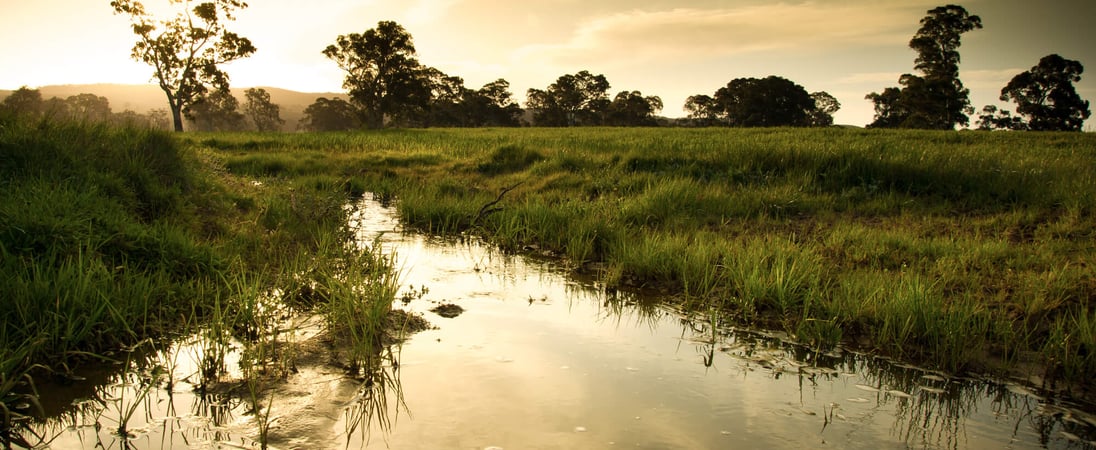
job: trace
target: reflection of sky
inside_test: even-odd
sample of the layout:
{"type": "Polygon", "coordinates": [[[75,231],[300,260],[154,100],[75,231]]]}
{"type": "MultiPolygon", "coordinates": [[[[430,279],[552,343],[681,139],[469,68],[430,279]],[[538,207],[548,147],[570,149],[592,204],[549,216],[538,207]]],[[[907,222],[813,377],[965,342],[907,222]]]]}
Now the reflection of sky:
{"type": "MultiPolygon", "coordinates": [[[[814,355],[765,334],[720,329],[712,348],[710,327],[700,322],[683,323],[680,316],[663,307],[645,309],[620,304],[635,298],[611,299],[535,264],[490,252],[478,244],[448,245],[399,234],[392,213],[367,200],[364,210],[367,234],[387,229],[382,245],[397,252],[405,271],[403,285],[429,289],[427,295],[406,305],[440,327],[414,335],[400,351],[399,378],[406,407],[387,389],[391,433],[374,428],[365,446],[360,431],[352,433],[348,448],[539,448],[543,449],[604,448],[952,448],[959,449],[1036,448],[1079,448],[1071,439],[1096,438],[1096,415],[1051,405],[1019,386],[967,380],[963,385],[925,378],[928,372],[849,354],[814,355]],[[459,304],[466,312],[451,320],[426,311],[442,302],[459,304]],[[932,393],[918,386],[944,387],[947,393],[932,393]],[[703,365],[710,351],[715,356],[711,368],[703,365]],[[822,367],[830,372],[799,376],[822,367]]],[[[83,401],[87,415],[74,414],[37,428],[57,448],[90,448],[96,438],[115,449],[118,412],[140,401],[130,424],[136,448],[208,448],[221,444],[249,444],[256,435],[254,418],[238,398],[219,408],[197,396],[193,385],[202,343],[192,338],[173,350],[176,385],[173,395],[156,386],[142,402],[134,391],[145,374],[127,373],[125,383],[104,381],[93,388],[107,402],[83,401]]],[[[346,436],[345,409],[352,407],[361,382],[344,377],[341,368],[305,365],[284,384],[275,385],[271,435],[277,448],[344,448],[346,436]]],[[[227,365],[235,379],[239,353],[228,353],[227,365]]]]}
{"type": "MultiPolygon", "coordinates": [[[[862,373],[817,375],[815,383],[796,375],[798,370],[785,351],[769,343],[755,344],[742,335],[718,343],[712,368],[702,366],[708,348],[701,333],[683,332],[679,317],[660,308],[649,318],[632,309],[607,306],[605,296],[516,258],[491,253],[478,244],[431,246],[420,237],[410,237],[400,245],[398,232],[387,235],[405,271],[403,285],[430,289],[426,295],[408,305],[440,328],[415,335],[401,350],[401,381],[409,414],[400,417],[387,440],[375,434],[372,444],[378,448],[601,448],[605,447],[672,448],[812,448],[828,445],[844,448],[903,447],[906,436],[913,447],[998,448],[1010,444],[1020,448],[1037,445],[1037,435],[1026,426],[1013,435],[1020,410],[994,414],[990,398],[972,398],[968,419],[941,422],[939,397],[907,386],[910,382],[927,384],[916,371],[908,377],[870,375],[865,365],[846,366],[842,370],[862,373]],[[733,355],[745,349],[772,356],[770,363],[787,371],[776,378],[772,369],[733,355]],[[439,303],[456,303],[466,311],[455,319],[446,319],[425,311],[439,303]],[[903,388],[914,397],[905,400],[884,391],[903,388]],[[880,386],[884,393],[859,389],[856,384],[880,386]],[[915,419],[895,417],[905,411],[918,411],[915,419]]],[[[374,204],[365,207],[365,216],[378,217],[379,208],[374,204]]],[[[395,229],[392,223],[369,227],[395,229]]]]}

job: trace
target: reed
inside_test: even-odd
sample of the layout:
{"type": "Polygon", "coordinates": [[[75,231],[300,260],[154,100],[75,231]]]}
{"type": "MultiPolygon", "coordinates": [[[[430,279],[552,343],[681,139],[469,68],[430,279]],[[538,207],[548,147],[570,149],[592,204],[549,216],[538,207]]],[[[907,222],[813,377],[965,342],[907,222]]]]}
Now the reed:
{"type": "MultiPolygon", "coordinates": [[[[437,233],[477,232],[511,249],[533,248],[569,257],[577,269],[605,267],[604,280],[617,285],[662,286],[692,299],[706,296],[714,303],[732,305],[751,322],[775,324],[819,345],[850,338],[896,355],[955,369],[980,358],[981,348],[1005,342],[1011,356],[1042,347],[1052,333],[1047,320],[1068,313],[1077,318],[1094,281],[1091,274],[1078,269],[1093,257],[1083,242],[1093,231],[1096,141],[1088,135],[854,130],[605,129],[531,130],[434,130],[325,136],[331,158],[372,162],[370,166],[346,162],[366,182],[380,181],[400,199],[400,213],[409,223],[437,233]],[[470,220],[504,187],[522,184],[496,203],[488,220],[470,220]]],[[[284,149],[323,147],[294,136],[284,149]]]]}
{"type": "Polygon", "coordinates": [[[327,301],[322,307],[327,323],[327,330],[339,349],[345,353],[346,364],[350,373],[357,375],[362,370],[367,370],[374,365],[387,331],[389,312],[400,286],[398,277],[393,269],[395,254],[385,255],[373,250],[380,248],[378,244],[366,249],[348,248],[341,242],[323,243],[341,248],[339,265],[323,264],[317,265],[320,270],[313,272],[318,284],[328,295],[327,301]],[[331,267],[338,267],[333,271],[323,270],[331,267]]]}
{"type": "Polygon", "coordinates": [[[1096,368],[1096,315],[1093,310],[1074,310],[1064,314],[1054,320],[1043,350],[1048,356],[1051,372],[1067,380],[1085,380],[1096,368]]]}
{"type": "MultiPolygon", "coordinates": [[[[6,293],[0,319],[0,401],[3,405],[0,427],[7,433],[21,417],[10,405],[35,401],[33,378],[52,372],[69,374],[89,359],[157,337],[199,330],[201,385],[218,382],[227,369],[229,348],[243,342],[253,353],[246,378],[256,389],[264,386],[255,375],[285,358],[274,351],[286,340],[272,320],[270,295],[296,276],[301,255],[317,255],[330,279],[349,298],[375,282],[387,287],[391,266],[367,264],[344,249],[351,236],[346,226],[348,198],[364,192],[363,178],[328,173],[341,166],[321,154],[297,159],[283,171],[251,169],[263,176],[233,174],[227,166],[231,159],[192,139],[152,130],[32,119],[0,114],[0,289],[6,293]],[[342,268],[359,271],[350,277],[338,273],[342,268]]],[[[386,291],[358,299],[374,323],[380,323],[391,302],[386,291]]],[[[127,398],[119,402],[122,434],[136,403],[127,398]]],[[[361,341],[376,342],[379,335],[358,334],[361,341]]],[[[246,144],[244,150],[263,149],[265,144],[246,144]]],[[[380,333],[376,325],[362,333],[380,333]]],[[[246,167],[271,167],[264,163],[246,167]]]]}
{"type": "MultiPolygon", "coordinates": [[[[408,223],[434,233],[476,233],[511,250],[546,251],[569,258],[575,270],[599,270],[610,285],[660,287],[707,310],[706,306],[731,306],[753,323],[783,328],[819,346],[845,340],[944,368],[977,364],[983,350],[1000,351],[1013,363],[1031,351],[1041,352],[1048,367],[1084,359],[1058,338],[1080,334],[1096,284],[1090,269],[1096,209],[1096,138],[1088,134],[947,132],[832,129],[591,129],[388,130],[381,132],[263,135],[247,134],[192,134],[182,139],[220,158],[235,176],[278,181],[310,176],[312,189],[345,180],[398,200],[399,213],[408,223]]],[[[272,204],[268,223],[285,230],[281,207],[272,204]]],[[[1080,376],[1079,370],[1062,370],[1063,376],[1080,376]]]]}

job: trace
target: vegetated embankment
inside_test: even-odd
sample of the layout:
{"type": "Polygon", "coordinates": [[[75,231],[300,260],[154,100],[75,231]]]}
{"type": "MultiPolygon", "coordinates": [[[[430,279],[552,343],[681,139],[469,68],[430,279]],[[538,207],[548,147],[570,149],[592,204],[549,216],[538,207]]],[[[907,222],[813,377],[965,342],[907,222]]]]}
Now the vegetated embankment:
{"type": "MultiPolygon", "coordinates": [[[[395,270],[388,258],[348,245],[346,191],[340,187],[284,180],[274,184],[239,178],[225,171],[218,156],[162,131],[0,115],[0,369],[0,430],[5,443],[11,426],[36,410],[35,381],[44,377],[77,380],[81,363],[127,359],[117,350],[182,334],[200,333],[212,348],[225,348],[229,340],[244,341],[249,347],[279,339],[270,304],[326,313],[329,335],[347,349],[348,367],[361,368],[377,349],[379,331],[395,293],[395,270]]],[[[224,360],[202,361],[204,382],[212,383],[225,373],[224,360]]],[[[248,361],[254,367],[265,367],[276,361],[248,361]]],[[[277,361],[277,367],[292,367],[292,361],[277,361]]]]}
{"type": "Polygon", "coordinates": [[[194,142],[219,151],[231,172],[253,176],[292,176],[397,198],[403,220],[434,233],[477,233],[510,250],[532,249],[566,258],[577,270],[596,272],[609,287],[658,288],[693,308],[722,311],[746,323],[784,329],[805,343],[822,348],[844,343],[953,371],[1010,371],[1091,387],[1088,375],[1096,369],[1096,312],[1090,304],[1096,293],[1096,136],[1078,133],[1013,133],[808,129],[588,129],[420,130],[282,135],[232,134],[193,136],[194,142]]]}

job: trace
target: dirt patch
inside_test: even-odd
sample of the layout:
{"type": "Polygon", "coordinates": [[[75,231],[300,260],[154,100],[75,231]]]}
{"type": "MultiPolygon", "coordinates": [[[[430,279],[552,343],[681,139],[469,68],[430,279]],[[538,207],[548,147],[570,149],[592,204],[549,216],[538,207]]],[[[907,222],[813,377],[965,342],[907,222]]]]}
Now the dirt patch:
{"type": "Polygon", "coordinates": [[[426,330],[437,328],[420,315],[406,311],[397,309],[389,310],[386,320],[385,342],[397,342],[402,341],[414,334],[426,330]]]}
{"type": "Polygon", "coordinates": [[[464,309],[458,305],[452,304],[442,304],[435,307],[430,310],[430,311],[435,313],[442,317],[447,318],[453,318],[459,315],[464,312],[464,309]]]}
{"type": "MultiPolygon", "coordinates": [[[[292,343],[293,347],[289,350],[294,358],[293,365],[308,366],[316,366],[325,365],[334,367],[345,368],[345,356],[342,348],[329,333],[327,329],[319,329],[309,338],[292,343]]],[[[419,314],[397,309],[393,309],[388,312],[384,322],[385,328],[377,343],[382,346],[394,345],[404,341],[416,333],[426,330],[437,328],[419,314]]],[[[378,346],[378,353],[382,350],[378,346]]]]}

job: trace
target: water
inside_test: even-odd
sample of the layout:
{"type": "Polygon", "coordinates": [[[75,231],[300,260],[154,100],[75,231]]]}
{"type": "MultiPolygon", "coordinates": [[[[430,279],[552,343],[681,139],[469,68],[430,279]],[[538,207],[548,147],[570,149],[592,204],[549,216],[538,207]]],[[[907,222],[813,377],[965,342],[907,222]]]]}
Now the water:
{"type": "MultiPolygon", "coordinates": [[[[391,350],[391,358],[366,380],[344,377],[339,369],[322,364],[301,364],[301,370],[273,391],[269,440],[272,448],[511,449],[637,448],[646,449],[765,448],[894,448],[957,449],[1092,448],[1096,439],[1096,414],[1017,384],[975,379],[962,379],[840,350],[818,355],[778,334],[734,329],[709,316],[682,313],[637,295],[608,293],[594,283],[571,280],[549,262],[503,255],[480,242],[461,243],[402,232],[393,210],[367,199],[358,205],[353,220],[361,245],[376,245],[396,254],[403,273],[401,308],[423,315],[437,328],[421,332],[391,350]],[[444,304],[459,305],[464,313],[447,319],[429,310],[444,304]]],[[[23,436],[43,435],[49,448],[256,448],[258,424],[246,401],[228,393],[199,394],[185,378],[202,347],[198,342],[185,342],[160,352],[155,361],[175,356],[173,370],[181,379],[169,390],[155,383],[132,414],[129,437],[112,432],[150,377],[137,370],[105,375],[84,400],[68,405],[65,415],[34,425],[23,436]]],[[[302,339],[316,326],[297,326],[302,339]]]]}

